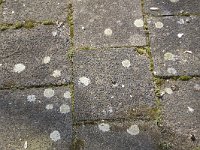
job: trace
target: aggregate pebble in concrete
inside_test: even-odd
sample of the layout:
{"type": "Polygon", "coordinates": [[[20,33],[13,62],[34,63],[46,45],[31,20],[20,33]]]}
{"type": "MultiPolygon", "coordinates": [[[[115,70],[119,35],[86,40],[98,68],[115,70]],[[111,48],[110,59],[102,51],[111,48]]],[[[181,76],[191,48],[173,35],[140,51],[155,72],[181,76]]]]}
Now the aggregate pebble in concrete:
{"type": "Polygon", "coordinates": [[[165,0],[144,0],[145,13],[146,13],[154,15],[168,15],[185,14],[200,14],[200,5],[199,0],[165,0]]]}
{"type": "Polygon", "coordinates": [[[72,138],[71,98],[70,98],[68,93],[70,92],[69,88],[65,87],[52,88],[41,88],[21,90],[1,90],[0,93],[0,149],[40,149],[44,150],[55,149],[59,150],[68,149],[70,146],[72,138]],[[67,109],[69,105],[70,110],[64,111],[64,105],[65,105],[67,109]],[[68,98],[65,96],[68,95],[68,98]]]}
{"type": "Polygon", "coordinates": [[[132,149],[137,150],[154,150],[158,149],[158,147],[160,139],[160,134],[156,125],[150,124],[151,123],[139,122],[127,122],[121,123],[117,122],[113,123],[108,123],[104,122],[106,123],[100,123],[93,125],[83,125],[79,127],[78,126],[77,133],[77,146],[81,147],[82,149],[91,150],[97,149],[100,150],[128,150],[132,149]],[[109,129],[107,130],[102,130],[107,127],[109,129]],[[134,133],[136,134],[131,134],[134,133]]]}
{"type": "Polygon", "coordinates": [[[166,81],[164,85],[162,87],[162,92],[166,92],[165,93],[162,99],[161,103],[163,106],[163,124],[168,127],[172,130],[181,135],[187,136],[186,137],[186,139],[191,141],[192,134],[195,138],[195,139],[193,143],[198,145],[199,147],[200,145],[200,111],[199,112],[200,104],[200,80],[198,79],[191,79],[193,80],[185,81],[166,81]]]}
{"type": "Polygon", "coordinates": [[[151,18],[148,20],[150,33],[150,38],[152,54],[154,61],[155,71],[155,75],[162,76],[174,76],[178,75],[179,76],[183,75],[200,76],[200,55],[199,51],[200,45],[199,40],[200,42],[200,18],[193,16],[189,17],[173,17],[151,18]]]}
{"type": "Polygon", "coordinates": [[[82,47],[89,46],[93,47],[114,46],[124,46],[122,45],[131,46],[141,46],[146,45],[146,40],[144,32],[143,25],[144,25],[143,20],[141,4],[140,0],[128,0],[124,1],[118,0],[100,0],[102,1],[96,0],[73,0],[74,7],[74,11],[75,45],[77,47],[82,47]]]}
{"type": "Polygon", "coordinates": [[[2,88],[14,86],[40,86],[50,84],[64,84],[69,83],[71,76],[71,65],[67,56],[67,51],[69,47],[69,42],[68,29],[65,25],[61,27],[53,26],[45,26],[41,25],[34,28],[30,30],[26,29],[12,30],[8,30],[0,32],[0,44],[1,42],[0,50],[0,87],[2,88]]]}
{"type": "Polygon", "coordinates": [[[149,70],[149,61],[147,57],[143,55],[139,55],[134,49],[126,49],[112,49],[90,50],[81,50],[76,52],[74,57],[75,85],[75,110],[76,116],[78,120],[86,120],[116,118],[122,118],[127,117],[131,114],[135,112],[141,113],[146,112],[154,105],[154,93],[152,81],[152,76],[149,70]]]}
{"type": "Polygon", "coordinates": [[[33,0],[35,1],[29,0],[16,0],[18,1],[10,0],[6,0],[3,4],[2,14],[3,20],[2,18],[3,22],[8,23],[13,23],[19,21],[30,20],[41,21],[46,20],[57,21],[64,21],[66,20],[68,9],[67,11],[68,4],[68,0],[65,1],[61,0],[52,1],[46,0],[33,0]]]}

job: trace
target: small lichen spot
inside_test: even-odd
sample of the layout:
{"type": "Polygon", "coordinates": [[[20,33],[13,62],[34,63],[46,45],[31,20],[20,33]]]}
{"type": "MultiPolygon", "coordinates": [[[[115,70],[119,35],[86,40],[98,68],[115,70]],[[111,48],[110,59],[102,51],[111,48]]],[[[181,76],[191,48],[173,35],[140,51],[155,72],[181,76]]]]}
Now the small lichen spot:
{"type": "Polygon", "coordinates": [[[48,64],[49,63],[51,58],[49,56],[45,56],[47,57],[44,57],[43,62],[44,64],[48,64]]]}
{"type": "Polygon", "coordinates": [[[30,102],[35,102],[36,100],[36,96],[34,95],[28,95],[27,97],[27,101],[30,102]]]}
{"type": "Polygon", "coordinates": [[[181,33],[179,33],[177,34],[178,38],[180,38],[185,34],[181,33]]]}
{"type": "Polygon", "coordinates": [[[26,140],[24,144],[24,149],[27,149],[28,147],[28,142],[26,140]]]}
{"type": "Polygon", "coordinates": [[[25,70],[26,66],[24,64],[20,63],[18,65],[17,63],[14,67],[13,71],[17,73],[20,73],[25,70]]]}
{"type": "Polygon", "coordinates": [[[164,26],[162,22],[156,22],[155,25],[156,28],[160,29],[164,26]]]}
{"type": "Polygon", "coordinates": [[[83,84],[84,86],[88,86],[90,83],[91,82],[89,78],[85,77],[80,77],[78,82],[80,83],[78,84],[83,84]]]}
{"type": "Polygon", "coordinates": [[[54,90],[51,88],[47,88],[49,89],[45,89],[44,92],[44,96],[48,98],[50,98],[54,96],[54,90]]]}
{"type": "Polygon", "coordinates": [[[194,112],[194,109],[190,107],[188,107],[188,111],[192,113],[194,112]]]}
{"type": "Polygon", "coordinates": [[[122,65],[127,68],[129,68],[131,64],[129,60],[126,59],[122,61],[122,65]]]}
{"type": "Polygon", "coordinates": [[[53,31],[52,34],[54,37],[57,35],[57,31],[53,31]]]}
{"type": "Polygon", "coordinates": [[[170,2],[174,3],[179,2],[179,0],[170,0],[170,2]]]}
{"type": "Polygon", "coordinates": [[[46,107],[47,110],[49,110],[53,109],[53,104],[47,104],[46,107]]]}
{"type": "Polygon", "coordinates": [[[68,91],[67,90],[64,94],[64,98],[68,99],[71,98],[71,93],[68,91]]]}
{"type": "Polygon", "coordinates": [[[104,30],[104,34],[107,36],[111,36],[112,34],[112,30],[109,28],[108,28],[104,30]]]}
{"type": "Polygon", "coordinates": [[[105,123],[102,123],[98,125],[99,129],[104,132],[106,132],[110,131],[110,125],[105,123]]]}
{"type": "Polygon", "coordinates": [[[144,25],[144,23],[142,19],[137,19],[134,21],[134,25],[137,27],[143,27],[144,25]]]}
{"type": "Polygon", "coordinates": [[[165,88],[165,90],[164,90],[166,93],[171,95],[172,93],[173,95],[173,92],[171,88],[165,88]]]}
{"type": "Polygon", "coordinates": [[[59,131],[55,130],[56,131],[53,131],[50,135],[51,140],[53,140],[55,142],[61,139],[61,137],[59,131]]]}
{"type": "Polygon", "coordinates": [[[196,84],[195,83],[194,88],[196,91],[200,91],[200,85],[198,84],[196,84]]]}
{"type": "Polygon", "coordinates": [[[60,113],[61,113],[65,114],[70,112],[70,108],[69,105],[65,104],[62,104],[60,107],[60,113]]]}
{"type": "Polygon", "coordinates": [[[174,54],[168,52],[164,54],[164,60],[170,60],[175,61],[176,59],[174,58],[176,58],[174,54]]]}
{"type": "Polygon", "coordinates": [[[59,70],[54,70],[52,76],[56,78],[61,76],[61,71],[59,70]]]}
{"type": "Polygon", "coordinates": [[[127,132],[131,135],[138,135],[140,131],[138,125],[131,125],[130,128],[127,129],[127,132]]]}
{"type": "Polygon", "coordinates": [[[167,71],[168,73],[173,75],[177,74],[177,71],[173,68],[168,68],[167,71]]]}

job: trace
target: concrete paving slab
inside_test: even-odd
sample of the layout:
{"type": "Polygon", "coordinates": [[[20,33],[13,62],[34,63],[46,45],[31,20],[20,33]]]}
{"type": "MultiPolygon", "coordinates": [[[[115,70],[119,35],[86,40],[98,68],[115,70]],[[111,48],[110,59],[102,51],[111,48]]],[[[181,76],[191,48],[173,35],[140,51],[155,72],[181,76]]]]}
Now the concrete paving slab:
{"type": "Polygon", "coordinates": [[[145,12],[146,13],[154,15],[168,15],[185,14],[200,14],[200,5],[199,0],[165,0],[144,0],[144,4],[145,12]]]}
{"type": "Polygon", "coordinates": [[[182,17],[174,17],[150,18],[148,21],[149,25],[150,35],[151,48],[154,61],[155,71],[155,75],[162,76],[179,76],[183,75],[196,76],[200,76],[200,55],[199,51],[200,45],[199,41],[200,39],[200,32],[199,34],[200,26],[200,18],[192,16],[190,17],[182,17]]]}
{"type": "Polygon", "coordinates": [[[163,106],[163,124],[177,133],[181,135],[184,135],[188,141],[193,141],[193,144],[200,146],[200,111],[199,112],[200,102],[199,100],[200,96],[200,80],[198,79],[191,79],[193,80],[185,81],[166,81],[164,85],[162,87],[162,92],[165,92],[161,102],[163,106]]]}
{"type": "Polygon", "coordinates": [[[38,86],[54,84],[64,84],[69,83],[71,76],[71,65],[67,56],[67,51],[69,48],[69,42],[68,29],[65,25],[61,27],[53,26],[45,26],[41,25],[34,28],[30,30],[26,29],[12,30],[8,30],[0,32],[0,44],[1,42],[0,50],[0,88],[5,88],[15,86],[38,86]]]}
{"type": "Polygon", "coordinates": [[[20,90],[1,90],[0,94],[0,148],[3,150],[8,150],[26,149],[35,150],[33,149],[42,150],[51,150],[55,149],[58,150],[69,149],[72,139],[72,121],[71,106],[70,89],[66,87],[50,87],[48,88],[39,88],[20,90]]]}
{"type": "Polygon", "coordinates": [[[96,149],[101,150],[128,150],[132,149],[137,150],[157,150],[158,148],[160,138],[160,134],[156,125],[150,124],[151,123],[139,122],[133,122],[129,121],[131,122],[127,122],[119,123],[118,122],[112,123],[101,123],[93,125],[85,125],[78,127],[77,132],[77,138],[78,136],[77,144],[76,146],[86,150],[92,150],[96,149]]]}
{"type": "Polygon", "coordinates": [[[68,9],[67,11],[68,3],[70,1],[66,0],[67,1],[59,0],[54,1],[52,0],[38,0],[34,1],[30,0],[20,0],[14,1],[10,0],[6,0],[3,5],[3,10],[2,8],[3,13],[2,14],[3,18],[3,22],[8,23],[13,23],[19,21],[30,20],[41,21],[45,20],[58,21],[65,21],[67,17],[67,15],[68,9]]]}
{"type": "Polygon", "coordinates": [[[74,58],[75,100],[75,111],[77,120],[86,120],[123,118],[130,117],[130,114],[135,114],[139,113],[141,115],[148,116],[148,113],[154,105],[154,90],[152,82],[152,76],[149,70],[149,61],[147,57],[139,54],[133,49],[123,48],[125,49],[115,49],[87,50],[77,51],[74,58]]]}
{"type": "Polygon", "coordinates": [[[143,20],[141,4],[140,0],[129,0],[125,1],[117,0],[83,0],[85,1],[77,0],[73,0],[74,7],[74,11],[75,45],[77,47],[84,47],[89,46],[93,47],[114,46],[141,46],[146,45],[146,40],[144,32],[143,25],[144,25],[143,20]]]}

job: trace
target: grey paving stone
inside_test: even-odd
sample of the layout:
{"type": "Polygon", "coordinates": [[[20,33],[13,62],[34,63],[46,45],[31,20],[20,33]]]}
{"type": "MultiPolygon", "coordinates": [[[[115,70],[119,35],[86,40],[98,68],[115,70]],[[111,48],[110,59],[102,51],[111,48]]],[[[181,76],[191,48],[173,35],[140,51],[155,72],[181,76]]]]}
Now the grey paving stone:
{"type": "Polygon", "coordinates": [[[199,0],[165,0],[144,0],[145,13],[151,14],[154,15],[168,15],[185,14],[199,14],[200,12],[200,5],[199,0]]]}
{"type": "Polygon", "coordinates": [[[88,46],[94,47],[113,46],[120,46],[124,45],[133,46],[139,46],[146,45],[146,40],[143,28],[142,13],[140,0],[127,0],[126,2],[119,0],[83,0],[85,1],[77,0],[73,0],[74,10],[75,44],[77,47],[88,46]],[[135,20],[139,27],[134,26],[135,20]]]}
{"type": "Polygon", "coordinates": [[[200,146],[200,111],[199,112],[200,102],[199,100],[200,96],[200,80],[198,79],[191,79],[193,80],[185,81],[169,81],[164,84],[162,88],[162,92],[166,92],[165,93],[161,102],[163,106],[163,123],[166,127],[167,126],[173,130],[178,134],[186,136],[186,139],[191,141],[192,134],[193,135],[194,135],[196,140],[192,144],[200,146]]]}
{"type": "Polygon", "coordinates": [[[38,26],[30,30],[25,29],[15,30],[7,30],[0,33],[0,44],[1,42],[0,50],[0,87],[2,88],[14,86],[40,86],[50,84],[62,84],[70,82],[71,72],[71,66],[69,61],[67,57],[67,52],[69,45],[68,28],[64,27],[50,26],[38,26]]]}
{"type": "Polygon", "coordinates": [[[199,34],[200,26],[200,18],[192,16],[193,17],[171,17],[155,18],[151,18],[148,20],[150,33],[150,38],[152,53],[154,61],[155,71],[155,75],[161,76],[165,76],[188,75],[200,75],[200,55],[199,51],[200,45],[199,41],[200,39],[200,32],[199,34]]]}
{"type": "Polygon", "coordinates": [[[4,4],[3,5],[3,11],[2,15],[3,19],[3,22],[9,23],[13,23],[17,21],[32,20],[41,21],[45,20],[60,21],[65,21],[67,17],[67,14],[68,0],[65,1],[61,0],[55,0],[57,1],[49,0],[38,0],[34,1],[30,0],[20,0],[14,1],[10,0],[6,0],[4,4]]]}
{"type": "Polygon", "coordinates": [[[101,123],[94,125],[85,125],[78,127],[77,131],[78,137],[77,143],[76,147],[80,147],[83,149],[88,150],[92,150],[96,149],[101,150],[152,150],[157,150],[158,148],[160,138],[160,134],[156,125],[153,125],[149,123],[139,122],[127,122],[121,123],[115,122],[117,123],[101,123]]]}
{"type": "Polygon", "coordinates": [[[148,112],[154,104],[154,93],[153,86],[151,81],[152,77],[149,68],[149,63],[148,59],[144,56],[138,55],[134,49],[128,49],[115,49],[87,50],[77,51],[74,58],[75,92],[75,112],[78,120],[86,120],[116,118],[121,118],[130,117],[129,114],[148,112]],[[123,67],[122,61],[125,65],[123,67]]]}
{"type": "Polygon", "coordinates": [[[72,126],[71,103],[70,92],[69,88],[65,87],[59,87],[57,88],[53,87],[48,88],[41,88],[21,90],[1,90],[0,93],[0,150],[23,149],[27,149],[34,150],[32,149],[43,150],[52,150],[54,149],[59,150],[68,149],[71,143],[72,137],[72,126]],[[25,144],[27,141],[27,146],[25,144]]]}

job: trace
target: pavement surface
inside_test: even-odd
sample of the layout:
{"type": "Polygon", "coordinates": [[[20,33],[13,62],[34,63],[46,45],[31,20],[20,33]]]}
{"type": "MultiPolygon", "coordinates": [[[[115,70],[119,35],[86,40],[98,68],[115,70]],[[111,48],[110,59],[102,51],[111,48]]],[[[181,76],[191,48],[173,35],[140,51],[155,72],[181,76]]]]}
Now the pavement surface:
{"type": "Polygon", "coordinates": [[[38,0],[34,1],[28,0],[0,0],[0,150],[107,150],[200,150],[200,23],[200,4],[198,0],[123,0],[38,0]]]}

